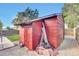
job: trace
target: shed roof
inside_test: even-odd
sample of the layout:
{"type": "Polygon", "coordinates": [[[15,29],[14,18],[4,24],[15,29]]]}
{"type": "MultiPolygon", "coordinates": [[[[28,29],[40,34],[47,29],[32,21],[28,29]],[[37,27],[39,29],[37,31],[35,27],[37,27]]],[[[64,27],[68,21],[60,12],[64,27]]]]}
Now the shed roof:
{"type": "Polygon", "coordinates": [[[29,24],[35,21],[44,20],[48,18],[51,18],[56,16],[60,16],[61,19],[62,17],[62,15],[58,13],[59,14],[56,13],[54,14],[49,15],[41,17],[40,17],[36,19],[30,20],[25,21],[27,22],[15,24],[16,25],[28,24],[29,24]]]}

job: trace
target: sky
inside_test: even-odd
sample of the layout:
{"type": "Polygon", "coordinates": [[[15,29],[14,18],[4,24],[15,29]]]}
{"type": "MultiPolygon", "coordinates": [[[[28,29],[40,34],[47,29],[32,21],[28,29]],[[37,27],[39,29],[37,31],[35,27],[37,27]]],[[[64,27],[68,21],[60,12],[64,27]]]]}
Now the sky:
{"type": "Polygon", "coordinates": [[[30,7],[32,9],[38,9],[39,13],[39,17],[40,17],[52,14],[57,13],[61,13],[62,11],[62,9],[64,5],[63,3],[7,3],[1,4],[0,2],[0,20],[1,20],[3,24],[3,28],[4,28],[8,27],[6,26],[13,27],[12,21],[16,16],[18,11],[19,12],[23,11],[28,7],[30,7]]]}

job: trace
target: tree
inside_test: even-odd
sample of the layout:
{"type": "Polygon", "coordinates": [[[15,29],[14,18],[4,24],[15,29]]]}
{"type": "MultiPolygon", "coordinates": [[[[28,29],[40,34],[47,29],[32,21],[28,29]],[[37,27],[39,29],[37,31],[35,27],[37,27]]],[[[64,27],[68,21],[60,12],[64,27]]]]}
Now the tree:
{"type": "Polygon", "coordinates": [[[65,5],[64,3],[64,6],[62,10],[62,13],[64,17],[65,22],[67,23],[69,28],[73,28],[76,27],[79,22],[79,4],[72,3],[70,4],[66,3],[65,5]]]}
{"type": "Polygon", "coordinates": [[[5,28],[8,30],[12,29],[8,26],[5,28]]]}
{"type": "Polygon", "coordinates": [[[16,17],[13,21],[14,24],[23,23],[27,21],[28,20],[30,20],[38,18],[38,16],[39,14],[37,9],[34,10],[29,8],[29,6],[25,11],[19,12],[17,13],[16,17]]]}
{"type": "Polygon", "coordinates": [[[2,29],[3,25],[0,19],[0,32],[2,29]]]}
{"type": "MultiPolygon", "coordinates": [[[[1,43],[3,42],[2,33],[2,29],[3,25],[0,19],[0,33],[1,43]]],[[[3,48],[3,44],[2,43],[2,48],[3,48]]]]}

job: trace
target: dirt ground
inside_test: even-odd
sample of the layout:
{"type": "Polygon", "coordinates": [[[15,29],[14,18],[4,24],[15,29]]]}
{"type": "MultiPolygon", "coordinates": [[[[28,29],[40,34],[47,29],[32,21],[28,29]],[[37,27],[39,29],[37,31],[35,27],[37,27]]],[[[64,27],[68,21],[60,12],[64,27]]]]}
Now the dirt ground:
{"type": "Polygon", "coordinates": [[[59,55],[57,56],[79,56],[79,51],[78,53],[79,49],[79,46],[76,40],[77,39],[75,39],[72,37],[66,37],[66,38],[63,42],[59,48],[59,55]]]}
{"type": "MultiPolygon", "coordinates": [[[[65,37],[65,39],[58,49],[59,50],[59,54],[56,56],[79,56],[79,51],[78,53],[79,49],[79,45],[78,45],[76,40],[72,37],[65,37]]],[[[0,56],[33,56],[38,55],[34,53],[36,52],[28,52],[28,51],[25,47],[23,48],[18,47],[20,46],[15,46],[17,47],[13,47],[5,50],[0,51],[0,56]]]]}

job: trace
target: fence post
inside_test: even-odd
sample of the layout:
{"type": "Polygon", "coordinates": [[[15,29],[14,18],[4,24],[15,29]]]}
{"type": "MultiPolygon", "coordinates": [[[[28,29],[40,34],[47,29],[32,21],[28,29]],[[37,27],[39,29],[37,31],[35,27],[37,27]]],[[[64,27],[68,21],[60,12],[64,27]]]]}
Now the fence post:
{"type": "Polygon", "coordinates": [[[74,38],[76,38],[76,28],[74,28],[74,38]]]}
{"type": "Polygon", "coordinates": [[[1,41],[1,48],[3,49],[4,48],[3,43],[2,31],[0,31],[0,35],[1,41]]]}

